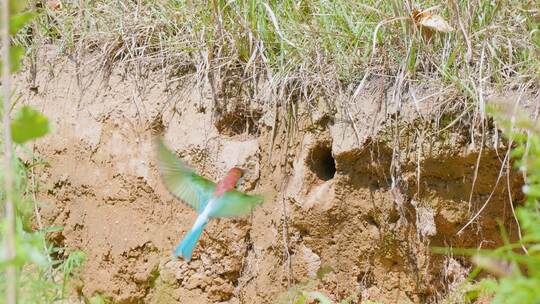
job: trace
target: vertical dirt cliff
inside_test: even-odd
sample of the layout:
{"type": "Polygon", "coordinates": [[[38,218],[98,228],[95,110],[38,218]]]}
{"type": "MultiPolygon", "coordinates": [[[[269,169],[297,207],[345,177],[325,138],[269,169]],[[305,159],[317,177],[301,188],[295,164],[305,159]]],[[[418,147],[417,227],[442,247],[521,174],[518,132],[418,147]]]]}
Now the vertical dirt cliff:
{"type": "Polygon", "coordinates": [[[435,254],[430,251],[430,246],[475,247],[493,247],[501,243],[498,219],[514,240],[517,235],[511,204],[520,203],[520,175],[507,173],[505,158],[507,150],[493,126],[487,126],[484,138],[464,123],[451,124],[453,118],[437,116],[434,99],[451,96],[430,97],[430,88],[418,88],[416,95],[428,96],[418,109],[404,92],[399,105],[383,92],[397,90],[394,86],[379,86],[377,79],[371,79],[355,104],[343,104],[341,96],[313,104],[289,104],[252,100],[233,90],[217,96],[223,103],[216,107],[211,89],[187,78],[175,80],[157,71],[136,77],[130,68],[116,68],[106,74],[93,68],[91,55],[82,65],[48,51],[40,60],[36,80],[37,90],[29,91],[25,73],[20,75],[18,85],[22,103],[29,103],[43,111],[53,122],[54,132],[36,144],[36,152],[46,164],[36,171],[39,188],[40,212],[46,224],[64,226],[63,230],[51,236],[53,242],[69,251],[79,249],[87,253],[78,291],[81,298],[100,294],[118,303],[270,303],[283,298],[284,293],[300,283],[310,281],[313,289],[320,290],[336,301],[348,298],[354,303],[369,299],[389,303],[408,302],[438,302],[463,281],[470,267],[469,259],[435,254]],[[172,259],[171,252],[195,220],[196,213],[172,197],[161,183],[155,167],[152,138],[163,133],[166,143],[198,171],[216,180],[231,166],[238,165],[249,170],[243,190],[264,193],[268,200],[249,217],[212,220],[205,230],[190,263],[172,259]],[[462,231],[457,234],[482,207],[482,213],[462,231]],[[329,270],[325,276],[317,278],[319,269],[329,270]]]}

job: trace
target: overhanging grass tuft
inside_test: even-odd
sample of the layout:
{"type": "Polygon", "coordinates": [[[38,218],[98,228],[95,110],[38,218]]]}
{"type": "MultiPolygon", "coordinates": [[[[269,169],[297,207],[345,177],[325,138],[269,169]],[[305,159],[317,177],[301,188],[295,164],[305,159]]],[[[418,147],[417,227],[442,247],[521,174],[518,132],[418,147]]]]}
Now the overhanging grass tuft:
{"type": "Polygon", "coordinates": [[[78,1],[66,2],[61,10],[49,11],[39,17],[39,40],[58,45],[65,54],[78,54],[97,51],[101,56],[101,66],[106,69],[118,62],[143,62],[150,68],[166,67],[177,76],[195,75],[202,81],[215,79],[218,84],[232,75],[253,93],[252,99],[263,99],[258,82],[269,82],[274,96],[289,101],[312,101],[321,97],[335,97],[337,92],[353,95],[370,76],[386,77],[392,81],[397,78],[416,84],[427,83],[451,88],[466,101],[461,109],[483,112],[483,91],[487,88],[507,89],[531,81],[537,81],[540,74],[540,20],[538,4],[533,1],[432,1],[422,2],[380,1],[294,1],[290,0],[274,1],[247,0],[229,1],[78,1]],[[443,17],[455,28],[454,32],[448,34],[438,33],[426,38],[410,17],[415,9],[427,9],[443,17]]]}

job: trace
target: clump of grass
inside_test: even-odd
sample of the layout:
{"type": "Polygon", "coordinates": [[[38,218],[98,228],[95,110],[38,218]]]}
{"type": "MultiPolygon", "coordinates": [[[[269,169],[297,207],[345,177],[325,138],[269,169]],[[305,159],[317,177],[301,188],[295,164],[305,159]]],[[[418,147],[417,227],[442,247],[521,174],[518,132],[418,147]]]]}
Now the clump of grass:
{"type": "MultiPolygon", "coordinates": [[[[33,178],[31,168],[40,164],[31,154],[30,161],[25,164],[20,158],[15,159],[15,187],[17,194],[16,205],[16,223],[15,232],[16,256],[14,260],[10,261],[3,256],[0,260],[0,273],[3,273],[8,265],[15,265],[18,269],[17,273],[18,303],[51,303],[73,295],[67,293],[71,287],[72,278],[76,277],[86,258],[85,254],[80,251],[67,252],[64,248],[57,247],[49,243],[47,239],[48,234],[62,230],[62,227],[37,227],[36,218],[39,214],[38,209],[33,209],[38,203],[34,195],[33,178]]],[[[5,280],[1,280],[0,285],[0,298],[5,298],[5,280]]],[[[0,198],[5,199],[5,190],[0,188],[0,198]]],[[[0,181],[4,183],[4,175],[0,173],[0,181]]],[[[2,243],[0,252],[4,252],[4,247],[2,243]]],[[[2,230],[5,230],[5,225],[2,225],[2,230]]],[[[27,154],[32,152],[26,150],[27,154]]]]}
{"type": "MultiPolygon", "coordinates": [[[[333,303],[326,294],[317,290],[318,286],[323,280],[326,275],[334,271],[331,266],[322,266],[317,270],[316,275],[305,280],[293,286],[290,286],[288,290],[282,294],[276,299],[275,303],[283,303],[306,304],[311,303],[315,301],[322,304],[329,304],[333,303]]],[[[338,304],[346,304],[353,303],[358,297],[357,293],[354,292],[346,298],[341,300],[338,304]]],[[[362,301],[361,303],[366,304],[377,303],[370,301],[362,301]]]]}
{"type": "MultiPolygon", "coordinates": [[[[59,249],[46,244],[46,233],[52,231],[52,227],[46,228],[42,226],[35,196],[35,187],[30,187],[28,167],[16,156],[14,144],[24,150],[24,143],[43,136],[49,132],[49,126],[47,118],[29,106],[24,106],[11,118],[11,73],[18,71],[25,49],[20,45],[12,45],[12,36],[21,31],[34,16],[33,12],[24,9],[25,1],[2,0],[0,34],[3,46],[1,59],[2,69],[2,101],[1,112],[3,116],[2,141],[2,169],[0,173],[0,198],[3,203],[0,210],[2,217],[0,224],[1,237],[0,254],[0,296],[6,304],[25,303],[50,303],[64,299],[64,292],[71,277],[84,260],[84,253],[74,252],[66,256],[66,260],[52,260],[51,253],[59,249]],[[34,207],[38,229],[33,229],[31,224],[32,206],[34,207]],[[61,273],[61,279],[55,279],[61,273]]],[[[34,158],[31,154],[32,164],[31,172],[33,172],[34,158]]]]}
{"type": "Polygon", "coordinates": [[[410,84],[428,83],[450,87],[466,100],[462,109],[483,111],[483,94],[487,87],[508,88],[539,76],[540,17],[534,1],[440,1],[410,2],[386,1],[299,1],[285,0],[268,2],[256,0],[225,1],[217,0],[203,2],[183,1],[74,1],[65,4],[61,10],[50,11],[39,20],[39,40],[58,45],[64,53],[77,54],[99,51],[102,69],[120,62],[136,63],[138,73],[142,73],[139,67],[158,68],[178,78],[194,74],[201,83],[208,80],[215,86],[215,99],[220,98],[221,84],[230,79],[240,82],[251,99],[266,101],[278,98],[285,102],[314,101],[323,97],[334,99],[337,91],[350,97],[361,90],[364,83],[372,77],[388,78],[391,83],[397,76],[410,84]],[[412,21],[411,14],[415,8],[430,9],[448,20],[456,30],[449,34],[436,34],[427,40],[412,21]],[[260,82],[269,83],[272,94],[260,89],[260,82]]]}

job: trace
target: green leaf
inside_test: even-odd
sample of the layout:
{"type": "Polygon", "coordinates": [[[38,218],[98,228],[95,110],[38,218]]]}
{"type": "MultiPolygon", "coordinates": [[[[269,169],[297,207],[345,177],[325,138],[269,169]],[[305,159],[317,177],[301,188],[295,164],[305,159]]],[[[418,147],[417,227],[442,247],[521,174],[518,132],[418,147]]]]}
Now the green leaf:
{"type": "MultiPolygon", "coordinates": [[[[15,72],[20,68],[20,64],[21,60],[24,55],[24,50],[25,49],[20,46],[11,46],[10,49],[10,70],[11,72],[15,72]]],[[[0,61],[0,74],[3,68],[3,63],[4,62],[0,61]]]]}
{"type": "Polygon", "coordinates": [[[63,231],[64,227],[62,226],[51,226],[49,227],[44,227],[43,229],[39,230],[39,232],[44,233],[49,233],[54,232],[63,231]]]}
{"type": "Polygon", "coordinates": [[[294,304],[305,304],[307,300],[307,297],[305,295],[301,294],[294,302],[294,304]]]}
{"type": "Polygon", "coordinates": [[[309,297],[313,299],[318,301],[319,303],[324,304],[332,304],[332,302],[323,294],[321,292],[315,291],[316,292],[311,292],[309,293],[309,297]]]}
{"type": "Polygon", "coordinates": [[[100,295],[96,295],[89,299],[89,303],[92,304],[103,304],[108,303],[107,299],[100,295]]]}
{"type": "Polygon", "coordinates": [[[19,70],[20,66],[20,63],[24,55],[25,51],[23,47],[19,46],[11,46],[10,49],[10,64],[11,72],[15,72],[19,70]]]}
{"type": "Polygon", "coordinates": [[[18,31],[22,28],[32,19],[37,15],[35,13],[31,11],[21,13],[17,14],[10,17],[10,34],[13,35],[17,34],[18,31]]]}
{"type": "Polygon", "coordinates": [[[15,117],[11,124],[11,133],[13,141],[19,144],[21,144],[27,141],[46,135],[49,131],[49,124],[48,120],[45,116],[28,106],[23,106],[20,110],[15,117]]]}
{"type": "Polygon", "coordinates": [[[10,15],[14,15],[14,14],[18,13],[27,7],[27,1],[25,0],[9,0],[9,7],[10,15]]]}
{"type": "Polygon", "coordinates": [[[332,267],[327,265],[323,266],[322,266],[317,270],[316,275],[318,279],[322,280],[327,274],[332,272],[334,271],[332,267]]]}

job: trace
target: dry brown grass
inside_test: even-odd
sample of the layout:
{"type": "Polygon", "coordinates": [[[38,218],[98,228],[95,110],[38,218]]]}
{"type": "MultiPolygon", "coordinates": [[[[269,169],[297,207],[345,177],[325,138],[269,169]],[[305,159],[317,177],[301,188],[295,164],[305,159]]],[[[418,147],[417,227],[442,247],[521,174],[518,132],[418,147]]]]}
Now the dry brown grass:
{"type": "Polygon", "coordinates": [[[284,104],[303,102],[313,103],[323,99],[334,99],[337,93],[350,97],[348,102],[354,102],[370,79],[382,77],[399,84],[396,99],[401,102],[401,94],[410,87],[427,83],[455,92],[459,105],[451,108],[442,105],[440,110],[474,114],[456,115],[457,120],[467,119],[478,125],[484,117],[486,92],[491,89],[510,90],[525,82],[537,82],[540,68],[540,12],[536,1],[430,1],[426,2],[370,1],[310,2],[283,0],[269,4],[263,1],[211,1],[207,3],[188,1],[66,1],[60,10],[47,10],[39,19],[38,32],[30,44],[36,47],[44,43],[56,44],[63,53],[78,58],[91,52],[104,72],[120,62],[130,64],[137,77],[145,77],[145,71],[159,69],[167,82],[196,77],[198,86],[210,83],[217,104],[231,81],[241,85],[243,94],[250,100],[263,103],[278,101],[284,104]],[[410,16],[415,8],[428,9],[446,19],[456,30],[450,34],[436,33],[427,40],[410,16]]]}

